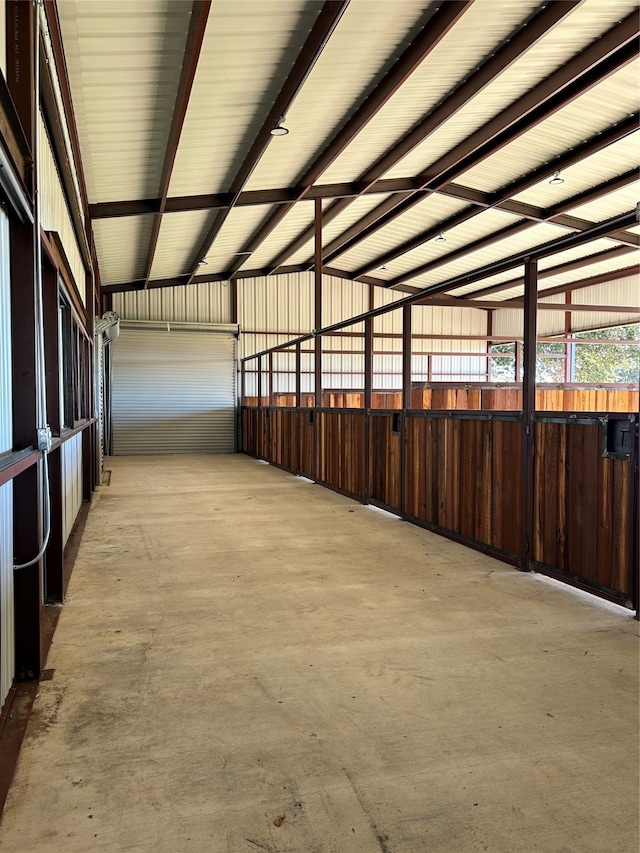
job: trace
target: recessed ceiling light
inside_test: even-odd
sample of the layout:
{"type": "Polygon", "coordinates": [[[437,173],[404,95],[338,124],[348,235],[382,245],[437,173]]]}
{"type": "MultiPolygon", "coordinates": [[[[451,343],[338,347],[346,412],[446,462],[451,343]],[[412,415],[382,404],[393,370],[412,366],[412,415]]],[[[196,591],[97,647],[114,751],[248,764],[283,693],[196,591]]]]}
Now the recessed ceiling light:
{"type": "Polygon", "coordinates": [[[553,186],[560,185],[564,183],[564,179],[560,176],[560,171],[556,171],[553,176],[549,182],[549,184],[553,186]]]}

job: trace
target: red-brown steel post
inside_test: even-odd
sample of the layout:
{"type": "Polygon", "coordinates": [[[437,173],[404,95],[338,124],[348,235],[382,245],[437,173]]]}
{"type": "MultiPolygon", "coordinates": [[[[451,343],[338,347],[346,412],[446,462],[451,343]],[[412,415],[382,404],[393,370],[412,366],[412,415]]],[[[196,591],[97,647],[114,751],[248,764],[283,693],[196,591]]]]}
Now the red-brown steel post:
{"type": "MultiPolygon", "coordinates": [[[[564,346],[565,360],[564,364],[565,368],[564,375],[564,380],[566,384],[574,382],[574,344],[566,342],[564,346]]],[[[564,328],[565,338],[571,337],[571,311],[565,312],[565,321],[564,328]]],[[[572,292],[566,292],[565,299],[567,304],[571,304],[572,300],[572,292]]]]}
{"type": "Polygon", "coordinates": [[[535,425],[534,421],[536,386],[537,316],[537,294],[538,277],[537,261],[530,259],[525,262],[524,305],[524,365],[524,371],[522,384],[523,398],[522,421],[522,500],[523,517],[521,556],[523,570],[529,572],[534,553],[533,544],[534,529],[535,481],[535,425]]]}
{"type": "MultiPolygon", "coordinates": [[[[314,233],[315,237],[314,272],[314,329],[318,330],[322,328],[322,199],[316,199],[314,203],[314,233]]],[[[314,400],[315,407],[314,430],[314,479],[317,480],[320,472],[320,431],[319,427],[320,415],[318,410],[322,405],[322,339],[321,335],[315,335],[315,377],[314,400]]]]}
{"type": "Polygon", "coordinates": [[[245,360],[241,361],[240,374],[240,406],[242,407],[246,405],[246,365],[245,360]]]}
{"type": "Polygon", "coordinates": [[[258,407],[261,408],[263,404],[262,403],[262,356],[257,356],[257,391],[258,407]]]}
{"type": "Polygon", "coordinates": [[[270,408],[275,405],[273,373],[273,352],[269,352],[268,357],[268,382],[269,386],[268,395],[268,404],[270,408]]]}
{"type": "Polygon", "coordinates": [[[407,421],[407,412],[412,406],[412,390],[411,386],[412,374],[412,305],[404,305],[403,310],[402,349],[402,409],[400,426],[401,430],[401,461],[400,484],[400,513],[404,518],[406,503],[406,485],[408,478],[408,467],[411,462],[408,458],[406,429],[407,421]]]}
{"type": "Polygon", "coordinates": [[[301,345],[298,340],[295,347],[295,407],[299,410],[302,404],[301,371],[301,345]]]}
{"type": "Polygon", "coordinates": [[[373,319],[369,318],[364,321],[364,421],[364,503],[368,502],[371,491],[371,477],[375,468],[375,461],[371,457],[371,431],[373,424],[371,416],[372,400],[373,370],[373,319]]]}
{"type": "MultiPolygon", "coordinates": [[[[37,445],[38,410],[37,403],[35,260],[37,236],[33,225],[10,223],[10,264],[11,324],[13,367],[13,450],[18,450],[37,445]]],[[[35,4],[16,2],[7,5],[7,51],[12,60],[8,63],[7,82],[29,148],[33,153],[36,116],[35,55],[35,4]]],[[[15,632],[15,668],[17,680],[38,678],[44,664],[42,560],[34,565],[14,572],[15,632]]],[[[40,514],[42,487],[38,466],[33,465],[13,480],[14,512],[14,553],[17,564],[29,561],[38,553],[40,546],[40,514]]],[[[27,174],[28,189],[33,189],[32,174],[27,174]]]]}

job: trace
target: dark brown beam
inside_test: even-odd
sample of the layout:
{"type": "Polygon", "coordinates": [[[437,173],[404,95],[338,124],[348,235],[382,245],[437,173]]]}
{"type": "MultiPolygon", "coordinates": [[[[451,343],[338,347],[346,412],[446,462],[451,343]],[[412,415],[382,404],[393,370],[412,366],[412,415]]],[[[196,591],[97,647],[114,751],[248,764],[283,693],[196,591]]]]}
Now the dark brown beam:
{"type": "MultiPolygon", "coordinates": [[[[591,264],[614,259],[636,251],[632,247],[621,246],[590,255],[586,255],[578,259],[553,267],[549,267],[538,272],[538,279],[546,278],[580,269],[591,264]]],[[[470,294],[473,298],[488,295],[524,285],[524,280],[521,276],[507,281],[485,287],[470,294]]],[[[457,297],[464,300],[467,296],[457,297]]],[[[549,296],[551,291],[546,291],[549,296]]]]}
{"type": "MultiPolygon", "coordinates": [[[[399,59],[328,145],[310,165],[298,183],[293,195],[292,203],[281,206],[266,219],[243,248],[252,254],[273,231],[291,209],[292,204],[304,198],[321,175],[349,145],[439,43],[475,0],[461,0],[455,3],[443,3],[399,59]]],[[[238,259],[228,271],[231,276],[246,260],[246,256],[238,259]]]]}
{"type": "MultiPolygon", "coordinates": [[[[611,231],[636,225],[636,209],[609,219],[596,225],[588,232],[580,232],[564,236],[529,250],[512,255],[503,260],[486,265],[473,272],[459,275],[434,285],[424,288],[420,292],[409,295],[393,303],[380,306],[372,311],[363,313],[320,329],[322,335],[328,335],[361,322],[370,317],[376,317],[401,309],[405,305],[421,302],[423,298],[454,290],[458,288],[509,270],[533,260],[537,261],[563,251],[579,247],[607,236],[611,231]]],[[[277,350],[309,339],[313,335],[304,335],[289,341],[284,345],[276,345],[250,357],[255,358],[268,352],[277,350]]]]}
{"type": "MultiPolygon", "coordinates": [[[[422,303],[431,306],[476,308],[486,310],[517,309],[522,308],[524,303],[522,298],[513,299],[502,301],[495,301],[481,300],[468,298],[464,300],[442,297],[433,297],[428,302],[422,303]]],[[[634,306],[580,304],[564,303],[547,303],[538,301],[538,310],[569,312],[586,312],[619,313],[640,314],[640,307],[634,306]]],[[[541,292],[540,298],[548,294],[541,292]]]]}
{"type": "MultiPolygon", "coordinates": [[[[548,118],[637,57],[637,16],[633,13],[565,65],[442,157],[417,179],[421,189],[431,192],[440,188],[509,144],[548,118]]],[[[420,193],[414,193],[403,200],[393,196],[325,247],[325,261],[329,262],[365,239],[419,203],[423,197],[420,193]]],[[[375,170],[371,172],[372,181],[381,176],[375,170]]],[[[506,196],[516,194],[512,183],[506,196]]],[[[526,178],[527,186],[532,178],[530,173],[526,178]]]]}
{"type": "MultiPolygon", "coordinates": [[[[230,200],[228,206],[219,211],[196,253],[192,263],[191,276],[195,275],[200,260],[206,255],[222,228],[231,210],[236,204],[243,188],[260,161],[273,138],[271,132],[288,111],[320,57],[325,47],[349,4],[349,0],[326,0],[282,88],[231,184],[229,191],[230,200]]],[[[241,262],[246,261],[248,255],[242,255],[241,262]]]]}
{"type": "MultiPolygon", "coordinates": [[[[314,330],[322,328],[323,289],[322,242],[322,232],[323,220],[322,201],[318,198],[314,203],[315,254],[316,261],[314,275],[314,330]]],[[[315,347],[314,370],[315,374],[314,401],[315,407],[320,407],[322,403],[322,338],[318,334],[315,338],[315,347]]]]}
{"type": "Polygon", "coordinates": [[[160,197],[159,209],[154,218],[145,268],[144,279],[144,289],[148,287],[170,183],[180,138],[187,110],[205,33],[212,0],[193,0],[181,71],[171,123],[168,136],[161,176],[159,193],[160,197]]]}
{"type": "MultiPolygon", "coordinates": [[[[372,185],[416,147],[423,142],[474,97],[498,75],[518,59],[576,6],[575,2],[548,4],[521,27],[475,72],[465,81],[451,92],[410,131],[358,179],[363,192],[372,185]]],[[[287,259],[310,239],[308,228],[286,248],[272,263],[275,272],[287,259]]],[[[325,221],[329,222],[349,206],[349,199],[342,199],[330,206],[325,212],[325,221]]],[[[337,244],[336,240],[325,251],[325,260],[331,260],[328,254],[337,244]]],[[[414,195],[410,190],[403,199],[407,201],[414,195]]],[[[396,205],[404,201],[399,197],[393,200],[396,205]]],[[[393,205],[389,201],[384,209],[392,209],[393,205]]],[[[420,183],[412,189],[419,189],[420,183]]],[[[351,234],[352,229],[345,233],[351,234]]]]}
{"type": "MultiPolygon", "coordinates": [[[[380,179],[364,190],[357,182],[314,185],[305,196],[305,200],[340,198],[354,198],[364,195],[403,193],[417,190],[416,178],[380,179]]],[[[157,198],[139,200],[102,202],[88,205],[92,220],[115,218],[140,215],[153,215],[159,211],[161,200],[157,198]]],[[[507,200],[495,203],[495,194],[480,191],[454,183],[439,188],[436,193],[470,202],[485,208],[495,206],[502,210],[520,215],[528,208],[539,212],[543,209],[507,200]]],[[[166,200],[165,213],[190,212],[200,210],[219,210],[229,207],[230,197],[227,193],[170,197],[166,200]]],[[[242,191],[236,203],[236,207],[282,204],[288,204],[296,193],[296,186],[272,189],[242,191]]],[[[591,201],[637,180],[639,175],[634,169],[573,197],[572,201],[577,205],[591,201]]],[[[637,123],[631,119],[618,124],[597,137],[599,144],[596,151],[637,130],[637,123]]],[[[566,209],[561,201],[562,208],[556,206],[548,211],[551,216],[566,209]]],[[[579,150],[580,158],[586,156],[580,146],[579,150]]],[[[553,167],[549,174],[557,170],[553,167]]]]}
{"type": "Polygon", "coordinates": [[[528,260],[525,267],[524,327],[523,331],[524,343],[524,370],[522,384],[522,477],[521,507],[523,514],[522,569],[528,572],[530,568],[530,562],[533,558],[535,475],[535,426],[534,422],[536,387],[537,323],[537,260],[528,260]]]}
{"type": "Polygon", "coordinates": [[[540,298],[566,293],[568,297],[574,291],[586,288],[603,283],[617,280],[621,278],[632,276],[637,276],[640,271],[638,265],[628,267],[596,275],[570,283],[561,285],[540,291],[540,298]]]}

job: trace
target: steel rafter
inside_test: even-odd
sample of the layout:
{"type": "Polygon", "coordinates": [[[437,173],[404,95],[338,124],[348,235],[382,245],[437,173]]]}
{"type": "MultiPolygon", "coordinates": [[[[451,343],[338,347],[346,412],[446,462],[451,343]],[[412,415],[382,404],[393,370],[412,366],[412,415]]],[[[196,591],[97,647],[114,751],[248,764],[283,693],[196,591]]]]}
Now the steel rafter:
{"type": "MultiPolygon", "coordinates": [[[[550,3],[522,26],[486,61],[468,78],[453,90],[410,131],[357,180],[362,195],[372,185],[416,147],[423,142],[483,89],[499,74],[516,61],[575,7],[576,3],[550,3]]],[[[310,229],[306,229],[300,236],[293,241],[277,256],[272,265],[274,273],[294,253],[311,238],[310,229]]],[[[334,219],[348,207],[351,201],[347,199],[340,199],[323,212],[327,223],[334,219]]],[[[416,190],[421,186],[417,180],[413,187],[408,190],[404,200],[411,198],[416,190]]],[[[325,252],[325,261],[331,260],[325,252]]],[[[396,198],[396,205],[403,200],[396,198]]]]}
{"type": "Polygon", "coordinates": [[[209,250],[223,226],[230,212],[237,203],[243,188],[260,161],[272,139],[271,132],[281,119],[288,111],[320,57],[327,43],[347,8],[351,0],[326,0],[274,104],[259,130],[253,143],[229,188],[227,205],[219,211],[201,244],[195,254],[190,273],[191,278],[195,275],[199,263],[209,250]]]}
{"type": "Polygon", "coordinates": [[[241,267],[250,253],[254,252],[282,220],[296,202],[308,196],[315,182],[364,128],[439,43],[475,0],[462,0],[455,3],[444,3],[429,20],[424,28],[343,127],[307,169],[290,196],[290,202],[282,205],[265,220],[245,246],[242,255],[227,272],[230,277],[241,267]]]}
{"type": "MultiPolygon", "coordinates": [[[[555,267],[550,267],[539,271],[539,279],[557,275],[583,268],[592,264],[615,259],[637,251],[633,247],[620,246],[564,263],[555,267]]],[[[485,287],[470,294],[466,294],[457,298],[464,299],[468,298],[489,295],[523,285],[525,280],[521,277],[485,287]]]]}
{"type": "MultiPolygon", "coordinates": [[[[380,316],[402,308],[406,305],[419,304],[425,297],[446,292],[509,270],[597,240],[618,229],[633,226],[636,222],[636,212],[633,210],[600,223],[588,232],[580,232],[564,236],[527,251],[512,255],[500,261],[489,264],[471,273],[465,273],[423,289],[420,293],[412,294],[397,301],[360,314],[317,330],[317,334],[326,335],[361,323],[367,319],[380,316]]],[[[315,333],[312,332],[254,354],[243,361],[265,356],[263,355],[313,339],[315,333]]]]}
{"type": "MultiPolygon", "coordinates": [[[[636,58],[638,29],[636,15],[632,14],[561,68],[442,157],[417,179],[419,190],[402,199],[391,197],[325,247],[324,259],[327,263],[357,245],[413,207],[424,198],[423,193],[436,191],[520,137],[636,58]]],[[[515,182],[509,186],[509,194],[515,194],[530,186],[531,174],[522,179],[526,184],[520,189],[514,189],[515,182]]],[[[380,175],[375,167],[368,176],[375,181],[380,175]]],[[[365,175],[362,180],[366,184],[369,178],[365,175]]]]}
{"type": "Polygon", "coordinates": [[[174,164],[199,59],[211,6],[211,0],[193,0],[191,14],[187,36],[182,67],[171,124],[166,147],[160,182],[160,204],[154,219],[145,268],[144,279],[144,289],[148,287],[152,269],[174,164]]]}

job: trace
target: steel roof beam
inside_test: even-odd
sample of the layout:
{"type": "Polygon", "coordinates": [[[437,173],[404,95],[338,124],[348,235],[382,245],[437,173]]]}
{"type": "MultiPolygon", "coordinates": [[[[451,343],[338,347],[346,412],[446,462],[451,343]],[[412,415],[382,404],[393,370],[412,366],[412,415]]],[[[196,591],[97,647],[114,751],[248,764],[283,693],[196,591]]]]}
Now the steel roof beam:
{"type": "MultiPolygon", "coordinates": [[[[539,271],[540,279],[573,271],[595,263],[604,262],[618,258],[636,251],[633,247],[619,246],[597,253],[579,258],[554,267],[547,268],[539,271]]],[[[524,279],[520,277],[485,287],[468,295],[476,297],[482,295],[489,295],[513,288],[524,284],[524,279]]],[[[467,298],[466,294],[457,298],[467,298]]]]}
{"type": "MultiPolygon", "coordinates": [[[[430,228],[393,250],[376,259],[375,264],[387,263],[396,257],[420,246],[440,233],[471,218],[481,212],[483,208],[491,207],[536,221],[548,222],[576,230],[585,230],[595,224],[584,220],[564,216],[563,212],[584,203],[585,196],[592,200],[631,182],[637,178],[637,172],[630,171],[612,180],[590,189],[587,194],[582,193],[558,203],[548,210],[515,201],[509,197],[523,191],[552,174],[559,168],[564,168],[582,160],[585,149],[592,153],[602,150],[637,129],[638,113],[549,162],[511,183],[498,193],[488,194],[478,193],[475,209],[471,207],[453,217],[430,228]]],[[[390,282],[390,286],[396,286],[420,275],[440,265],[450,256],[421,265],[397,277],[390,282]]],[[[637,235],[628,234],[609,235],[630,245],[638,245],[637,235]]],[[[359,268],[363,273],[374,266],[374,262],[359,268]]],[[[463,247],[457,257],[465,253],[463,247]]],[[[471,194],[467,192],[464,197],[470,198],[471,194]]]]}
{"type": "MultiPolygon", "coordinates": [[[[318,178],[337,158],[372,119],[440,42],[475,0],[462,0],[455,3],[443,3],[423,29],[337,134],[307,169],[292,192],[290,203],[286,203],[269,215],[244,247],[245,253],[253,253],[284,218],[294,204],[307,196],[318,178]]],[[[246,261],[246,255],[227,270],[230,276],[246,261]]]]}
{"type": "MultiPolygon", "coordinates": [[[[505,110],[500,113],[432,165],[429,170],[416,178],[421,190],[428,192],[435,191],[494,154],[548,118],[637,57],[637,16],[633,13],[505,110]]],[[[417,204],[423,197],[418,191],[403,199],[391,198],[377,208],[330,243],[325,250],[324,259],[329,262],[369,237],[417,204]]],[[[377,164],[362,180],[365,185],[381,176],[377,164]]],[[[504,192],[504,198],[513,193],[514,182],[504,192]]],[[[527,176],[525,189],[532,178],[527,176]]]]}
{"type": "Polygon", "coordinates": [[[198,264],[205,256],[221,230],[230,212],[238,202],[241,192],[257,166],[272,140],[271,131],[288,111],[320,57],[327,43],[347,8],[351,0],[326,0],[305,42],[270,111],[263,123],[229,188],[227,205],[219,211],[201,244],[195,253],[190,272],[193,278],[198,268],[198,264]]]}
{"type": "Polygon", "coordinates": [[[193,0],[182,66],[170,128],[168,136],[160,182],[160,200],[159,207],[154,219],[145,266],[144,287],[148,287],[152,269],[174,164],[187,110],[204,37],[212,0],[193,0]]]}
{"type": "MultiPolygon", "coordinates": [[[[358,179],[362,194],[383,175],[426,139],[483,89],[499,74],[516,61],[576,6],[573,2],[549,4],[531,18],[485,62],[461,84],[453,90],[410,131],[358,179]]],[[[277,270],[286,260],[310,239],[307,229],[276,257],[273,263],[273,271],[277,270]]],[[[341,199],[324,211],[325,222],[331,221],[350,205],[350,199],[341,199]]],[[[414,192],[408,191],[406,198],[410,198],[414,192]]],[[[413,190],[418,188],[415,184],[413,190]]]]}

